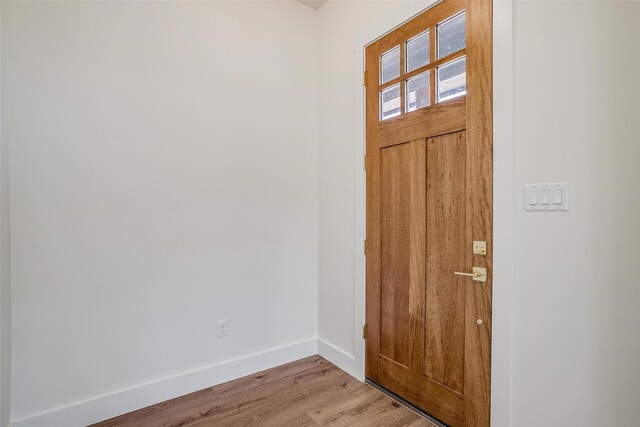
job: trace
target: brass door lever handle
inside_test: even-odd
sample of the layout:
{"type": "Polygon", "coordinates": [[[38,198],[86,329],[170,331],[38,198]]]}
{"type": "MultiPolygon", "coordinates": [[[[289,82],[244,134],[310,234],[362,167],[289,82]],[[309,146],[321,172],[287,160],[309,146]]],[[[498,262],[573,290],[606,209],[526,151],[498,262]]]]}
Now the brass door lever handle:
{"type": "Polygon", "coordinates": [[[482,273],[478,272],[471,273],[459,272],[454,272],[454,274],[460,276],[473,277],[475,277],[473,278],[482,276],[482,273]]]}
{"type": "Polygon", "coordinates": [[[486,268],[474,267],[473,266],[473,271],[472,273],[460,272],[454,272],[455,275],[474,278],[472,279],[475,281],[487,282],[487,272],[486,268]]]}

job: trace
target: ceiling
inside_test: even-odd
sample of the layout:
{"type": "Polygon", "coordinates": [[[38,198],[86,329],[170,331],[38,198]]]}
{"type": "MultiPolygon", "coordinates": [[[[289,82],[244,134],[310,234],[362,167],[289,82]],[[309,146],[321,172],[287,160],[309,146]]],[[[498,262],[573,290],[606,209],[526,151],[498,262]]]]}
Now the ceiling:
{"type": "Polygon", "coordinates": [[[297,0],[297,1],[310,7],[317,10],[325,4],[328,0],[297,0]]]}

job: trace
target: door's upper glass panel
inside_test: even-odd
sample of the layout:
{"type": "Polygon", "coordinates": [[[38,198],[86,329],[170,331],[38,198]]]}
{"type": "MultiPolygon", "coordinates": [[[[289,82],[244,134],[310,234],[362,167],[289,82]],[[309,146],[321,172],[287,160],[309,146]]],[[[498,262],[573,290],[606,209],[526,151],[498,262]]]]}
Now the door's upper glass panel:
{"type": "Polygon", "coordinates": [[[406,111],[410,112],[430,105],[430,73],[426,72],[418,75],[406,81],[406,111]]]}
{"type": "Polygon", "coordinates": [[[401,113],[401,104],[400,85],[399,83],[384,90],[380,93],[381,119],[383,120],[400,115],[401,113]]]}
{"type": "Polygon", "coordinates": [[[430,34],[428,30],[406,42],[407,67],[405,71],[410,72],[428,64],[430,61],[430,34]]]}
{"type": "Polygon", "coordinates": [[[437,73],[437,101],[440,102],[456,98],[466,94],[466,57],[461,58],[448,63],[438,68],[437,73]]]}
{"type": "Polygon", "coordinates": [[[465,40],[466,36],[465,27],[465,13],[463,12],[445,21],[437,26],[437,49],[438,59],[440,59],[465,48],[465,40]]]}
{"type": "Polygon", "coordinates": [[[401,72],[400,67],[400,46],[396,46],[396,47],[389,51],[383,54],[380,61],[381,67],[381,85],[392,80],[399,77],[401,72]]]}

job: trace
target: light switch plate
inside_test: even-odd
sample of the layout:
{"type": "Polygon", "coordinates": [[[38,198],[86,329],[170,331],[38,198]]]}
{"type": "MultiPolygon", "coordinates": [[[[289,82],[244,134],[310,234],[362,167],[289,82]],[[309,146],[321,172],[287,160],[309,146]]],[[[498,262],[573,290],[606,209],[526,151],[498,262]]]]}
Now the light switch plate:
{"type": "Polygon", "coordinates": [[[525,211],[569,211],[569,190],[567,181],[562,183],[534,184],[525,186],[525,211]]]}

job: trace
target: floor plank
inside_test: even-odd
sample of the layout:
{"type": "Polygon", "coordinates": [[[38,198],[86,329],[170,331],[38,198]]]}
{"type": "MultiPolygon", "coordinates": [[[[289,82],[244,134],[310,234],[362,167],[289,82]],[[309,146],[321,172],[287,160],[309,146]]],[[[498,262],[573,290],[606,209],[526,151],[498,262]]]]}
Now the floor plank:
{"type": "Polygon", "coordinates": [[[370,386],[357,380],[318,355],[307,358],[164,402],[95,424],[92,427],[152,427],[256,426],[266,427],[299,426],[332,426],[435,427],[433,423],[370,386]]]}

